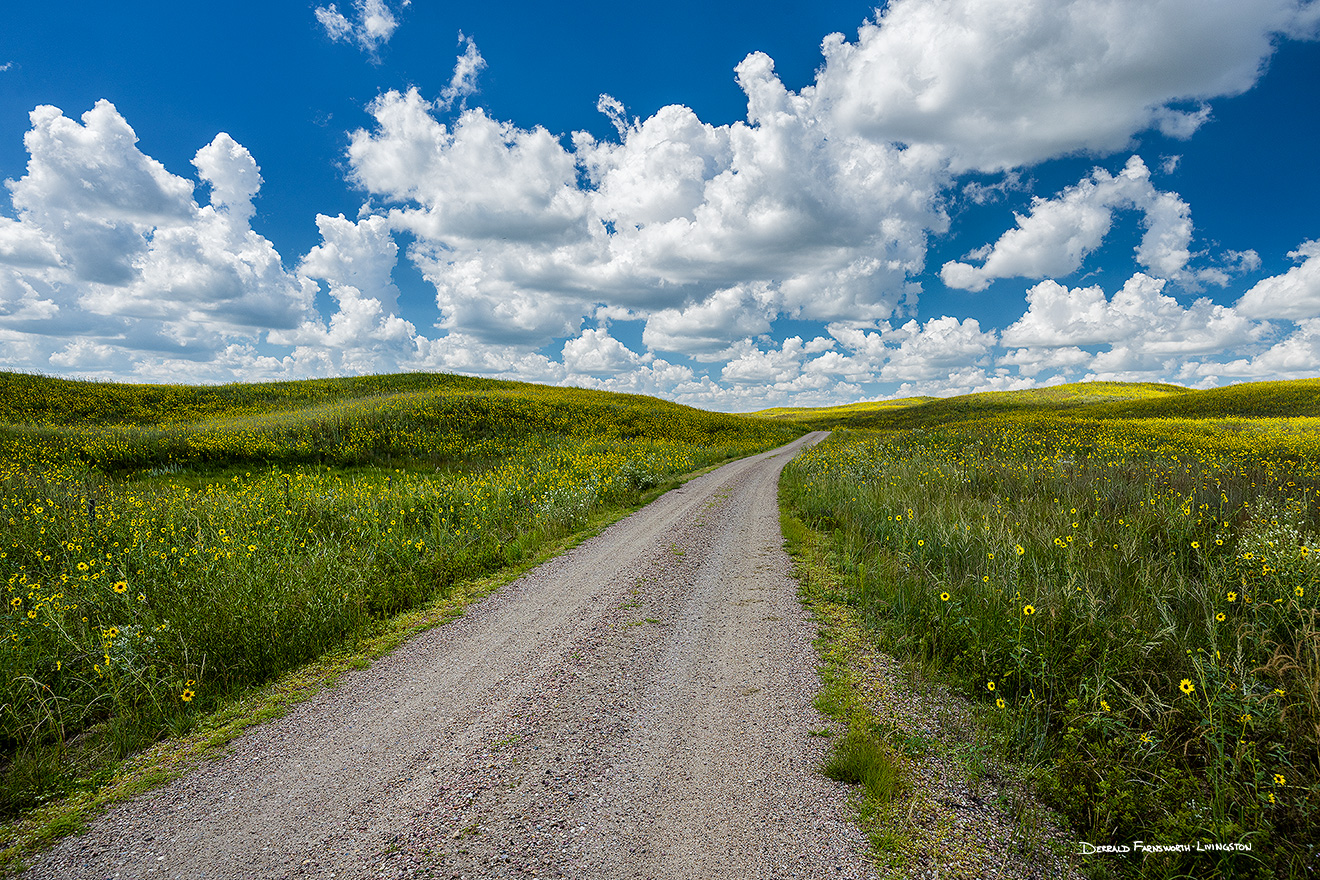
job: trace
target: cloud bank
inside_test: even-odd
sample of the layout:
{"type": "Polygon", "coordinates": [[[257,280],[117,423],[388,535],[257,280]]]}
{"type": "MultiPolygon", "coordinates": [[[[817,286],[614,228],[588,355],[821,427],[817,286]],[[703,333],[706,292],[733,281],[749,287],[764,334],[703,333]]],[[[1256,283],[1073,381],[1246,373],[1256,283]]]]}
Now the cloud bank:
{"type": "MultiPolygon", "coordinates": [[[[417,89],[385,90],[367,107],[370,124],[349,134],[346,181],[365,195],[358,217],[316,215],[321,242],[301,256],[283,255],[251,226],[263,177],[250,152],[223,132],[197,151],[191,180],[141,152],[130,124],[105,100],[75,121],[49,105],[32,111],[26,174],[8,185],[13,215],[0,215],[0,334],[6,366],[121,377],[225,380],[417,369],[441,369],[651,393],[724,409],[853,399],[882,385],[894,393],[955,393],[1085,378],[1155,378],[1196,383],[1303,372],[1320,333],[1320,244],[1301,242],[1289,272],[1256,282],[1232,307],[1201,298],[1186,306],[1166,290],[1221,286],[1261,263],[1253,252],[1197,256],[1191,204],[1155,186],[1145,159],[1133,153],[1115,174],[1101,167],[1051,197],[1036,197],[1011,230],[937,272],[945,286],[975,292],[1017,278],[1024,311],[999,330],[969,318],[919,315],[930,239],[950,231],[952,194],[990,198],[992,188],[963,177],[1029,167],[1050,158],[1131,151],[1144,131],[1188,139],[1211,116],[1213,100],[1244,93],[1260,78],[1279,40],[1314,36],[1317,4],[1285,0],[1120,0],[1070,5],[1043,0],[894,0],[851,39],[826,36],[815,84],[795,92],[783,86],[768,55],[752,53],[734,71],[748,105],[744,120],[716,126],[677,104],[638,120],[606,94],[599,101],[618,138],[523,128],[469,104],[486,61],[466,36],[449,85],[432,98],[417,89]],[[1119,223],[1142,230],[1128,282],[1113,292],[1066,283],[1119,223]],[[433,327],[403,320],[393,274],[405,260],[435,289],[433,327]],[[636,350],[611,333],[611,324],[628,323],[636,350]]],[[[375,53],[400,25],[384,0],[358,0],[346,16],[333,4],[314,11],[327,36],[375,53]]],[[[1018,188],[1020,177],[1010,172],[999,189],[1018,188]]]]}

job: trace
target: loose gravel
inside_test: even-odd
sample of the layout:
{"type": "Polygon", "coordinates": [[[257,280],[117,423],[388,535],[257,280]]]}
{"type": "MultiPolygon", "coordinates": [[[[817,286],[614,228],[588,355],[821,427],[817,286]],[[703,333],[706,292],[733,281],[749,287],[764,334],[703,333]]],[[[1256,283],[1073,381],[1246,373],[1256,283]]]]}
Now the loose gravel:
{"type": "Polygon", "coordinates": [[[699,477],[485,599],[452,623],[434,629],[233,743],[226,754],[162,788],[108,811],[82,836],[66,839],[38,860],[28,878],[406,878],[423,877],[764,878],[874,877],[864,838],[851,819],[847,788],[819,775],[828,741],[809,734],[824,722],[811,704],[818,689],[812,625],[801,605],[780,538],[776,489],[781,466],[819,434],[699,477]]]}

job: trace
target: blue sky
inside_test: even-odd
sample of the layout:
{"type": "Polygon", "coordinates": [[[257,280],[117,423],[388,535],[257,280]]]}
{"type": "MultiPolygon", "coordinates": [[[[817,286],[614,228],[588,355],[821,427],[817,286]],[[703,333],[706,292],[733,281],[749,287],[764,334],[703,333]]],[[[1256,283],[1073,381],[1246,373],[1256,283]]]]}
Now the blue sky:
{"type": "Polygon", "coordinates": [[[648,393],[724,411],[1027,387],[1088,379],[1166,381],[1196,387],[1320,375],[1320,42],[1320,4],[1309,0],[895,0],[879,8],[863,3],[477,4],[350,0],[210,6],[154,3],[20,5],[0,33],[0,369],[139,381],[220,382],[432,369],[648,393]]]}

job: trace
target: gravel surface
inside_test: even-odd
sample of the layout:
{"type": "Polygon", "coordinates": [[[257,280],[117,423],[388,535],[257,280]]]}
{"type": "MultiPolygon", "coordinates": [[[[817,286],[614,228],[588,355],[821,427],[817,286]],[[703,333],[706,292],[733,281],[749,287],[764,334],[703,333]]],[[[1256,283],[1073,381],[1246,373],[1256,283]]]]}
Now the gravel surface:
{"type": "Polygon", "coordinates": [[[855,659],[861,675],[861,690],[880,727],[900,733],[913,745],[902,760],[908,785],[885,815],[886,824],[905,838],[901,876],[915,880],[1082,880],[1076,842],[1058,817],[1039,803],[1019,768],[1003,762],[991,749],[978,746],[988,741],[972,704],[943,686],[925,680],[890,657],[870,649],[855,659]]]}
{"type": "Polygon", "coordinates": [[[818,687],[812,625],[802,607],[781,544],[775,488],[783,464],[818,433],[770,453],[738,461],[687,484],[475,605],[460,619],[432,630],[232,744],[226,755],[147,795],[109,810],[84,836],[66,839],[40,858],[28,878],[552,877],[645,878],[874,877],[843,786],[818,774],[829,741],[808,734],[824,723],[811,704],[818,687]]]}

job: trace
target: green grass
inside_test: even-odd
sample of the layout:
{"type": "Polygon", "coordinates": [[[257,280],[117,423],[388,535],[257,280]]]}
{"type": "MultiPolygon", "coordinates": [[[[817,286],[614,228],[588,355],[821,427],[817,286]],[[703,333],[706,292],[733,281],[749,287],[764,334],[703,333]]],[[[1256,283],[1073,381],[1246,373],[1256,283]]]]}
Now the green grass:
{"type": "Polygon", "coordinates": [[[825,775],[831,779],[861,786],[868,797],[879,803],[884,803],[891,799],[901,785],[901,772],[888,748],[876,737],[864,730],[855,728],[849,730],[835,745],[835,750],[823,768],[825,775]]]}
{"type": "MultiPolygon", "coordinates": [[[[23,869],[34,855],[64,835],[81,832],[91,819],[108,807],[178,777],[204,759],[218,754],[225,746],[251,726],[283,715],[288,709],[326,687],[332,686],[346,670],[366,668],[373,660],[387,654],[406,639],[459,616],[467,605],[504,585],[523,572],[600,531],[635,508],[631,507],[598,512],[577,533],[542,547],[536,555],[500,572],[460,583],[445,596],[436,598],[422,607],[382,622],[372,633],[360,633],[351,643],[337,648],[259,688],[224,698],[214,710],[198,716],[190,730],[103,769],[94,780],[63,797],[53,798],[16,819],[0,824],[0,874],[7,875],[23,869]]],[[[643,493],[636,507],[660,495],[664,486],[643,493]]]]}
{"type": "Polygon", "coordinates": [[[893,818],[897,795],[904,790],[907,782],[902,761],[890,746],[889,737],[864,693],[866,640],[849,592],[842,588],[824,559],[818,535],[786,511],[781,489],[781,528],[788,551],[793,555],[800,596],[817,624],[815,647],[823,663],[819,669],[822,685],[814,703],[835,725],[807,732],[810,737],[835,737],[835,726],[843,735],[835,739],[820,772],[831,778],[858,786],[853,802],[858,823],[872,844],[873,854],[881,868],[897,868],[904,859],[901,853],[907,842],[893,818]]]}
{"type": "Polygon", "coordinates": [[[394,615],[447,598],[460,583],[523,562],[607,510],[622,510],[684,473],[786,442],[802,429],[692,409],[645,397],[447,376],[398,376],[210,388],[114,385],[0,374],[7,422],[0,423],[0,575],[5,579],[3,645],[0,649],[0,818],[10,818],[74,791],[98,787],[117,762],[164,736],[185,735],[208,711],[305,663],[379,632],[394,615]]]}
{"type": "Polygon", "coordinates": [[[1174,385],[1147,383],[1088,382],[1017,391],[976,393],[949,398],[907,398],[902,400],[865,402],[842,407],[779,409],[760,411],[755,416],[803,424],[819,429],[839,427],[884,430],[928,428],[1009,415],[1067,416],[1100,420],[1135,418],[1165,418],[1194,419],[1320,417],[1320,378],[1285,382],[1248,383],[1209,390],[1196,390],[1174,385]]]}
{"type": "MultiPolygon", "coordinates": [[[[978,415],[906,430],[838,433],[788,465],[781,485],[793,513],[830,540],[837,577],[877,641],[988,704],[997,732],[1021,762],[1036,769],[1041,790],[1072,822],[1078,839],[1096,843],[1248,842],[1251,853],[1150,856],[1128,867],[1151,876],[1306,876],[1320,846],[1320,433],[1304,401],[1314,383],[1286,383],[1211,398],[1213,418],[1187,418],[1188,391],[1147,398],[1140,418],[1073,408],[1000,409],[988,414],[980,401],[949,401],[945,413],[978,415]],[[1246,403],[1269,418],[1234,416],[1246,403]]],[[[1122,873],[1127,861],[1094,857],[1088,871],[1122,873]]],[[[830,702],[844,701],[847,682],[826,682],[830,702]]]]}
{"type": "Polygon", "coordinates": [[[830,407],[779,407],[758,411],[750,414],[758,417],[789,421],[806,421],[816,423],[826,422],[832,419],[849,417],[861,414],[882,412],[925,404],[938,399],[931,397],[913,397],[893,400],[864,402],[830,407]]]}

